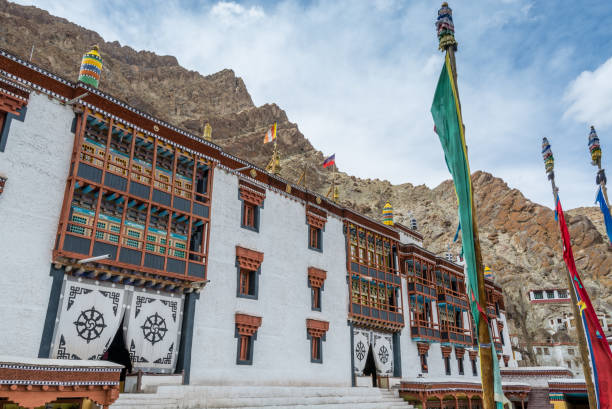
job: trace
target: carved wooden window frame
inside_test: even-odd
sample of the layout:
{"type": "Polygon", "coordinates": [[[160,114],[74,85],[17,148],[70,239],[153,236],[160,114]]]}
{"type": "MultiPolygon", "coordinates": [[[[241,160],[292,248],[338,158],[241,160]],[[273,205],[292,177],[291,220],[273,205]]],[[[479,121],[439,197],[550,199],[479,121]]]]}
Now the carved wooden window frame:
{"type": "Polygon", "coordinates": [[[253,361],[254,346],[254,342],[256,339],[258,330],[262,322],[262,318],[241,313],[235,313],[235,336],[237,339],[237,344],[236,365],[252,365],[253,361]]]}
{"type": "Polygon", "coordinates": [[[310,340],[310,359],[311,363],[323,363],[323,343],[326,339],[326,333],[329,329],[329,322],[313,319],[306,319],[307,339],[310,340]]]}

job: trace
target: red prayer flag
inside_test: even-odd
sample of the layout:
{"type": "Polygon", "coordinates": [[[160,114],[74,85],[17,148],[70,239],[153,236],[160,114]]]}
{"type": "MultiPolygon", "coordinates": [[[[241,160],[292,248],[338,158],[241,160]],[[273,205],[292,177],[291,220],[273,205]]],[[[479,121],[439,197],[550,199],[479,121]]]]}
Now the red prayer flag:
{"type": "Polygon", "coordinates": [[[585,287],[583,285],[576,268],[572,250],[570,236],[559,199],[557,198],[556,207],[561,234],[563,242],[563,257],[569,271],[573,286],[580,304],[584,303],[587,308],[581,308],[582,312],[580,317],[585,325],[585,333],[591,355],[591,364],[593,372],[597,398],[597,407],[601,409],[608,409],[612,407],[612,352],[609,346],[604,332],[600,324],[585,287]]]}

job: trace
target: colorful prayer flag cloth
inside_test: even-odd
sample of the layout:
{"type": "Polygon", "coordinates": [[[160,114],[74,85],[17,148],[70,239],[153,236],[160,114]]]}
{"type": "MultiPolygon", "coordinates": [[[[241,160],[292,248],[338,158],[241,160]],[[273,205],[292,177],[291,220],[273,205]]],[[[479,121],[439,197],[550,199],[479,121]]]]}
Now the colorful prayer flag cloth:
{"type": "Polygon", "coordinates": [[[597,195],[596,199],[596,203],[599,203],[600,209],[603,215],[607,234],[610,242],[612,245],[612,217],[608,205],[605,200],[602,189],[600,185],[597,195]]]}
{"type": "Polygon", "coordinates": [[[611,407],[612,403],[612,352],[606,338],[586,290],[577,271],[572,251],[571,240],[559,198],[557,196],[556,210],[563,243],[563,257],[570,274],[571,279],[578,303],[585,332],[586,339],[590,352],[592,372],[598,409],[607,409],[611,407]]]}
{"type": "MultiPolygon", "coordinates": [[[[431,111],[435,125],[435,130],[438,135],[444,151],[447,166],[453,178],[458,204],[459,219],[461,227],[463,252],[466,262],[468,292],[471,296],[470,308],[476,325],[476,337],[481,313],[486,320],[483,309],[478,304],[478,288],[475,246],[473,224],[473,198],[469,164],[462,120],[457,91],[453,79],[453,73],[450,59],[447,53],[434,96],[431,111]]],[[[495,352],[493,352],[494,398],[498,409],[502,409],[503,401],[503,395],[500,372],[495,352]]]]}
{"type": "Polygon", "coordinates": [[[263,143],[265,144],[273,141],[276,139],[277,123],[274,123],[268,130],[265,135],[263,143]]]}
{"type": "Polygon", "coordinates": [[[322,165],[325,169],[326,168],[335,164],[335,154],[332,155],[325,159],[322,165]]]}

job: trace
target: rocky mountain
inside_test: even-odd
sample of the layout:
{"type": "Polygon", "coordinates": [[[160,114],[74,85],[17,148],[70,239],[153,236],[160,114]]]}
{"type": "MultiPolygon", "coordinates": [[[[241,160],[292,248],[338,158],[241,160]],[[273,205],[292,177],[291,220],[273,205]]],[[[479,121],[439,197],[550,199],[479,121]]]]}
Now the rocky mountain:
{"type": "MultiPolygon", "coordinates": [[[[115,42],[106,42],[96,33],[34,7],[24,7],[0,0],[0,47],[26,58],[32,53],[32,62],[69,79],[76,79],[82,54],[97,43],[105,60],[100,89],[121,98],[130,104],[196,134],[201,134],[205,120],[213,126],[213,141],[229,152],[264,167],[271,156],[272,146],[260,144],[262,136],[269,124],[276,121],[283,137],[279,144],[282,157],[281,177],[296,181],[305,168],[307,188],[323,194],[327,193],[331,182],[329,173],[321,170],[322,153],[314,148],[281,108],[274,104],[255,107],[242,79],[229,69],[207,76],[180,67],[175,57],[158,55],[147,51],[138,51],[115,42]]],[[[545,324],[549,318],[559,315],[561,307],[535,309],[528,302],[527,293],[530,288],[564,287],[566,271],[561,256],[560,239],[552,210],[527,200],[518,189],[511,189],[504,181],[479,170],[472,175],[478,209],[479,226],[484,260],[495,271],[495,281],[504,288],[511,333],[516,333],[523,345],[549,336],[545,324]]],[[[360,179],[339,171],[337,180],[341,203],[378,219],[385,200],[390,199],[395,209],[396,221],[407,221],[414,215],[425,238],[425,247],[439,253],[446,252],[457,227],[456,199],[451,181],[447,181],[434,188],[409,183],[395,185],[383,180],[360,179]]],[[[612,250],[608,244],[600,214],[596,208],[578,208],[567,213],[578,267],[598,308],[603,311],[612,311],[612,250]]],[[[459,253],[459,243],[452,245],[452,252],[459,253]]],[[[555,338],[568,336],[560,333],[555,338]]]]}

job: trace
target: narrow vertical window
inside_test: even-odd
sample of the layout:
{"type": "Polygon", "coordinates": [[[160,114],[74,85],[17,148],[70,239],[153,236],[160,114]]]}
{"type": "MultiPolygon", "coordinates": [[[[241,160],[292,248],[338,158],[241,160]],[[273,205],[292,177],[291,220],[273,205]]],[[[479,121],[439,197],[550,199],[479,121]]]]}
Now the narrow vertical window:
{"type": "Polygon", "coordinates": [[[323,238],[322,234],[327,218],[326,214],[322,211],[307,204],[306,211],[306,223],[308,226],[308,248],[319,251],[323,251],[323,238]]]}
{"type": "Polygon", "coordinates": [[[314,310],[319,310],[321,309],[320,304],[320,288],[312,288],[311,290],[312,300],[312,304],[311,309],[314,310]]]}
{"type": "Polygon", "coordinates": [[[243,295],[252,295],[252,290],[250,285],[249,284],[250,282],[249,277],[251,272],[248,271],[244,269],[241,269],[240,274],[240,294],[243,295]]]}
{"type": "Polygon", "coordinates": [[[258,226],[256,224],[256,219],[255,215],[257,210],[257,206],[243,201],[243,214],[242,227],[249,228],[253,230],[258,230],[258,226]]]}
{"type": "Polygon", "coordinates": [[[307,338],[310,342],[310,359],[311,363],[323,363],[323,353],[322,348],[323,346],[322,341],[325,341],[326,333],[329,328],[329,322],[312,319],[306,319],[307,338]]]}
{"type": "Polygon", "coordinates": [[[422,353],[420,354],[421,372],[423,373],[427,373],[428,371],[427,357],[426,353],[422,353]]]}
{"type": "Polygon", "coordinates": [[[237,313],[235,315],[235,321],[236,329],[235,336],[237,339],[237,347],[236,364],[241,365],[252,365],[254,352],[254,342],[257,337],[257,332],[262,322],[262,318],[245,314],[237,313]]]}
{"type": "Polygon", "coordinates": [[[472,374],[474,376],[478,376],[477,366],[476,359],[477,358],[473,358],[472,360],[471,358],[472,374]]]}
{"type": "Polygon", "coordinates": [[[322,299],[321,301],[323,287],[326,276],[326,272],[322,270],[312,267],[308,267],[308,285],[311,290],[311,310],[318,311],[322,311],[322,299]]]}
{"type": "Polygon", "coordinates": [[[239,360],[242,361],[249,361],[250,359],[250,341],[251,337],[246,335],[242,335],[241,337],[240,335],[240,351],[239,360]]]}
{"type": "Polygon", "coordinates": [[[259,277],[261,270],[260,266],[263,260],[263,253],[237,246],[236,247],[237,284],[236,296],[239,297],[255,299],[258,299],[259,277]]]}
{"type": "Polygon", "coordinates": [[[457,358],[458,366],[460,375],[464,375],[464,369],[463,362],[463,358],[457,358]]]}
{"type": "Polygon", "coordinates": [[[319,337],[311,337],[311,362],[319,362],[322,360],[321,357],[321,338],[319,337]]]}
{"type": "Polygon", "coordinates": [[[310,227],[309,225],[309,248],[319,250],[321,250],[321,229],[311,225],[310,227]]]}
{"type": "Polygon", "coordinates": [[[241,209],[241,227],[257,232],[259,231],[260,217],[260,210],[263,206],[265,197],[265,191],[259,187],[250,185],[243,181],[240,181],[239,190],[239,197],[242,202],[241,209]]]}
{"type": "Polygon", "coordinates": [[[450,361],[450,357],[446,356],[445,358],[444,356],[445,370],[446,375],[451,375],[451,368],[450,361]]]}

